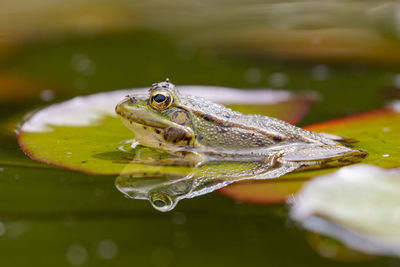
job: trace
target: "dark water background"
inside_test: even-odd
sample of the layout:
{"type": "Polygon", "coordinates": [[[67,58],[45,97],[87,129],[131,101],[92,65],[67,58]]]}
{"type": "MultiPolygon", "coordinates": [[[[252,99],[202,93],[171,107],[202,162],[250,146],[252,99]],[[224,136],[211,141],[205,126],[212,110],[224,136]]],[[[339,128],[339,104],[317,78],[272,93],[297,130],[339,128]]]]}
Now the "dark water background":
{"type": "MultiPolygon", "coordinates": [[[[274,20],[288,21],[293,16],[284,17],[286,13],[268,20],[252,20],[251,12],[238,21],[230,17],[199,25],[193,23],[178,27],[172,18],[176,16],[191,22],[201,19],[199,13],[187,18],[184,13],[170,13],[171,25],[162,25],[170,20],[168,16],[159,18],[163,4],[155,2],[149,6],[143,5],[128,10],[145,11],[156,18],[152,25],[150,17],[142,23],[126,25],[118,20],[109,22],[115,28],[83,33],[63,26],[62,20],[55,15],[42,24],[29,28],[29,22],[43,16],[40,12],[23,22],[19,21],[13,30],[12,23],[13,12],[6,13],[11,20],[4,19],[2,29],[10,29],[0,41],[0,89],[8,93],[1,94],[0,105],[0,233],[1,266],[257,266],[400,266],[398,259],[356,257],[346,261],[326,259],[313,250],[308,241],[308,234],[288,219],[286,205],[267,206],[238,203],[215,192],[195,199],[182,201],[174,211],[165,214],[154,210],[147,201],[126,199],[114,186],[115,177],[90,175],[52,168],[39,168],[20,151],[11,128],[26,112],[39,107],[75,96],[124,88],[148,86],[169,77],[174,84],[195,84],[253,88],[269,87],[297,91],[314,90],[321,96],[301,125],[332,119],[380,107],[389,100],[386,91],[394,87],[399,79],[400,67],[390,49],[377,54],[372,52],[353,57],[343,52],[333,56],[331,52],[313,54],[310,47],[310,57],[278,54],[260,49],[252,44],[219,35],[224,32],[233,32],[238,24],[237,36],[243,33],[239,26],[248,24],[250,30],[255,25],[274,26],[274,20]],[[33,85],[31,89],[26,86],[5,82],[2,77],[10,77],[33,85]],[[52,28],[52,22],[62,26],[52,28]],[[10,33],[22,31],[20,35],[10,33]],[[201,42],[202,38],[211,42],[201,42]]],[[[382,37],[381,43],[388,41],[395,47],[398,43],[395,26],[391,25],[393,17],[384,17],[383,23],[355,18],[348,28],[368,29],[382,37]]],[[[88,14],[107,13],[107,2],[102,3],[104,10],[97,11],[94,4],[88,0],[88,14]]],[[[335,25],[329,24],[316,24],[321,30],[330,27],[344,31],[349,30],[340,23],[335,25]]],[[[363,49],[364,39],[352,45],[354,50],[363,49]]],[[[136,12],[119,15],[134,19],[136,12]]],[[[73,18],[76,14],[67,9],[65,16],[73,18]]],[[[348,1],[348,5],[367,5],[356,1],[348,1]]],[[[289,51],[296,51],[296,44],[285,48],[289,51]]],[[[284,38],[279,37],[273,41],[285,43],[284,38]]],[[[244,9],[252,6],[248,4],[234,8],[244,9]]],[[[16,12],[18,21],[24,13],[16,12]]],[[[339,41],[333,45],[347,47],[339,41]]],[[[48,15],[53,13],[44,8],[48,15]]]]}

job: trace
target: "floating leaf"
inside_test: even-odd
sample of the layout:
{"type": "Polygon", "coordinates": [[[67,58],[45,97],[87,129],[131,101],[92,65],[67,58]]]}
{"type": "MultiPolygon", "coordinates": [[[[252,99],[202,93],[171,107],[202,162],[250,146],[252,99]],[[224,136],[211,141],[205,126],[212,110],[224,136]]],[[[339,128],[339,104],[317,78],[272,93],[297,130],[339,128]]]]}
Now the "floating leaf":
{"type": "Polygon", "coordinates": [[[54,99],[55,95],[54,87],[44,83],[23,77],[12,74],[0,74],[0,103],[4,104],[17,103],[26,103],[30,101],[32,102],[40,100],[47,102],[47,101],[51,101],[54,99]]]}
{"type": "MultiPolygon", "coordinates": [[[[394,102],[391,106],[381,109],[344,118],[317,124],[306,127],[309,130],[320,132],[325,132],[353,138],[360,141],[353,144],[354,147],[368,152],[369,156],[362,163],[370,163],[382,167],[391,168],[400,166],[400,138],[397,136],[400,131],[400,102],[394,102]]],[[[220,192],[225,195],[246,202],[263,204],[283,202],[291,195],[299,190],[302,184],[308,179],[317,175],[324,174],[332,171],[332,169],[324,169],[313,171],[289,174],[277,180],[244,182],[237,183],[221,189],[220,192]]]]}
{"type": "Polygon", "coordinates": [[[51,168],[55,168],[55,166],[48,165],[33,161],[26,157],[19,147],[15,135],[12,133],[5,133],[1,134],[0,133],[0,137],[3,142],[0,151],[0,166],[19,166],[30,167],[51,168]]]}
{"type": "Polygon", "coordinates": [[[358,164],[353,166],[345,167],[331,174],[319,177],[307,183],[295,197],[292,203],[291,217],[309,230],[337,238],[349,246],[356,249],[367,253],[400,256],[400,215],[399,211],[400,195],[400,169],[387,170],[371,165],[358,164]]]}
{"type": "MultiPolygon", "coordinates": [[[[177,173],[184,171],[184,167],[169,167],[132,164],[126,165],[132,155],[125,151],[126,141],[133,138],[133,134],[123,125],[115,113],[115,105],[133,90],[121,90],[112,92],[96,94],[83,97],[77,97],[68,101],[50,106],[38,112],[25,122],[20,129],[18,135],[19,144],[25,153],[35,160],[74,170],[99,174],[114,174],[138,172],[156,173],[161,171],[177,173]]],[[[229,88],[200,86],[184,86],[179,88],[182,93],[201,96],[206,96],[212,101],[235,106],[248,113],[252,113],[258,110],[260,106],[273,105],[279,111],[274,114],[292,121],[297,121],[306,111],[315,97],[313,94],[294,95],[286,91],[258,90],[237,90],[229,88]]],[[[145,93],[148,89],[137,89],[134,93],[145,93]]]]}

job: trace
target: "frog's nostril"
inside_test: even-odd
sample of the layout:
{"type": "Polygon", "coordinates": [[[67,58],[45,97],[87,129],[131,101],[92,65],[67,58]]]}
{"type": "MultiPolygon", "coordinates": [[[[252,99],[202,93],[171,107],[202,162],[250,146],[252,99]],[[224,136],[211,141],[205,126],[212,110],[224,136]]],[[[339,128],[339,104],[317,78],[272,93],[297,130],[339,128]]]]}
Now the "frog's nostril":
{"type": "Polygon", "coordinates": [[[137,101],[138,100],[134,97],[130,97],[129,100],[132,104],[135,104],[137,101]]]}

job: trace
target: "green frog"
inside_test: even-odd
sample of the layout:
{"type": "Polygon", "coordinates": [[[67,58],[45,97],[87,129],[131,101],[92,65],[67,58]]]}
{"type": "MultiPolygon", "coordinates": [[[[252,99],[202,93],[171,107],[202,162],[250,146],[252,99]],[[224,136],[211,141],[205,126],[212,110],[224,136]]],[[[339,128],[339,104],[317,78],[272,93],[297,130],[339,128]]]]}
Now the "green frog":
{"type": "Polygon", "coordinates": [[[203,98],[189,95],[181,95],[175,86],[168,79],[164,82],[154,83],[147,94],[141,95],[127,95],[125,99],[116,106],[116,112],[121,118],[125,125],[134,132],[136,144],[167,152],[170,157],[159,159],[135,159],[136,163],[142,163],[162,165],[179,165],[200,166],[206,163],[227,162],[260,162],[269,169],[284,168],[294,171],[340,166],[357,162],[368,156],[366,152],[346,146],[347,139],[338,136],[308,131],[275,118],[258,115],[248,115],[237,112],[222,105],[214,103],[203,98]]]}

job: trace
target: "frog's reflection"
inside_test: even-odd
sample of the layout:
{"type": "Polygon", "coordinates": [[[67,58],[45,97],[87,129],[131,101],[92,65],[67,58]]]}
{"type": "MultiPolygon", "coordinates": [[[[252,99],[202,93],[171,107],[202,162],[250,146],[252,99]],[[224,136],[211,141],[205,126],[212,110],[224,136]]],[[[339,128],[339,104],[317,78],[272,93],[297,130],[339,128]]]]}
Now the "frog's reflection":
{"type": "Polygon", "coordinates": [[[130,175],[122,175],[117,178],[115,182],[117,189],[128,197],[135,199],[148,199],[154,208],[160,211],[164,212],[172,210],[181,198],[190,198],[193,194],[192,190],[194,178],[189,176],[161,175],[157,177],[139,177],[134,175],[130,175]]]}
{"type": "MultiPolygon", "coordinates": [[[[116,187],[129,198],[138,199],[145,199],[149,200],[154,208],[160,211],[164,212],[172,210],[181,199],[191,198],[212,192],[228,185],[232,183],[245,180],[268,179],[280,177],[290,172],[321,168],[322,166],[329,167],[348,164],[352,161],[347,162],[345,157],[341,158],[340,165],[336,162],[337,157],[333,157],[327,159],[322,165],[320,160],[311,160],[306,161],[299,159],[293,157],[291,151],[297,148],[293,145],[285,150],[270,150],[270,154],[279,153],[280,158],[270,157],[271,161],[241,162],[210,162],[207,164],[195,167],[181,166],[145,165],[138,165],[136,159],[152,161],[152,158],[160,158],[155,156],[156,152],[144,147],[137,147],[134,154],[135,160],[131,159],[120,162],[126,164],[123,173],[115,181],[116,187]],[[281,151],[285,152],[289,151],[288,156],[281,151]],[[331,158],[333,163],[329,166],[331,158]]],[[[308,159],[313,156],[321,160],[325,157],[324,150],[320,149],[308,155],[308,159]]],[[[352,159],[359,155],[360,160],[365,155],[357,150],[351,150],[353,153],[350,158],[352,159]]],[[[350,150],[343,146],[343,148],[340,147],[334,150],[340,152],[350,150]]],[[[300,152],[296,154],[303,156],[300,152]]]]}
{"type": "Polygon", "coordinates": [[[144,176],[139,173],[131,174],[122,174],[116,179],[115,184],[118,190],[128,197],[134,199],[145,199],[149,200],[153,207],[159,211],[166,212],[174,209],[178,202],[182,199],[195,197],[212,192],[235,182],[248,179],[265,179],[277,177],[292,171],[298,167],[297,165],[275,167],[277,166],[269,166],[259,162],[253,163],[225,163],[205,165],[198,168],[194,168],[188,173],[180,175],[159,171],[154,173],[149,178],[149,175],[144,176]]]}

